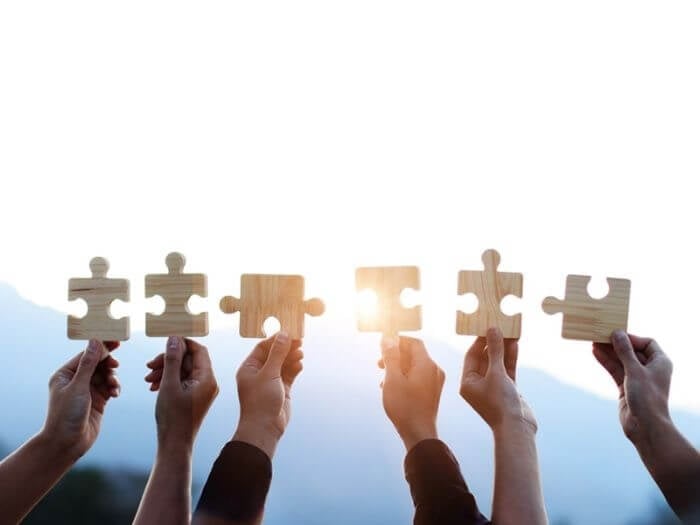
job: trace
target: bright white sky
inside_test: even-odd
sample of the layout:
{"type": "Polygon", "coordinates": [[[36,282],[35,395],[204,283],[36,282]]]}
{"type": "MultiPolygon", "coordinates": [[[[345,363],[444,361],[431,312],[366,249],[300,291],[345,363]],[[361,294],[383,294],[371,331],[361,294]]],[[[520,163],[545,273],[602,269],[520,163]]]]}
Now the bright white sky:
{"type": "Polygon", "coordinates": [[[486,2],[419,2],[401,1],[136,2],[50,1],[0,2],[0,151],[2,246],[0,277],[34,302],[67,311],[67,278],[86,274],[91,256],[109,257],[113,275],[132,278],[133,325],[143,325],[143,275],[164,269],[164,256],[173,249],[188,255],[188,269],[210,274],[210,299],[199,304],[211,311],[212,325],[231,329],[238,322],[216,311],[219,297],[237,292],[240,272],[305,273],[308,294],[324,297],[328,310],[326,321],[352,322],[355,265],[416,264],[423,270],[424,335],[452,340],[457,270],[479,268],[481,251],[492,246],[502,252],[502,269],[525,273],[525,298],[511,304],[524,314],[522,364],[543,369],[568,382],[613,396],[612,386],[589,354],[589,344],[560,340],[561,319],[543,314],[538,305],[547,294],[563,297],[566,273],[589,273],[602,281],[606,275],[632,278],[631,332],[657,337],[676,363],[673,403],[700,411],[696,373],[700,349],[691,335],[698,325],[696,306],[700,286],[693,273],[700,263],[696,179],[700,171],[700,3],[692,1],[486,2]]]}

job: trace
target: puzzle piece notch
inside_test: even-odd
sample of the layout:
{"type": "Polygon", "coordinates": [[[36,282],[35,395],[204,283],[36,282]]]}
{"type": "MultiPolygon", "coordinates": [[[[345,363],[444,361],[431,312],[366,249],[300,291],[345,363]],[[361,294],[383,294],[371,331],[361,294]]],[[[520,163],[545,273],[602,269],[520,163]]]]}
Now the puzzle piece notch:
{"type": "Polygon", "coordinates": [[[377,299],[377,308],[375,316],[358,316],[358,330],[364,332],[379,332],[386,336],[394,337],[403,331],[416,331],[421,329],[422,322],[420,305],[409,308],[405,308],[401,303],[401,293],[406,289],[420,290],[420,276],[419,269],[414,266],[397,266],[393,267],[364,267],[356,269],[356,288],[358,292],[369,289],[375,292],[377,299]]]}
{"type": "Polygon", "coordinates": [[[479,303],[478,308],[475,312],[468,314],[458,310],[456,320],[456,334],[465,335],[486,336],[489,327],[497,327],[501,329],[505,338],[519,338],[521,334],[521,328],[522,318],[521,314],[510,316],[503,314],[500,307],[503,298],[510,295],[522,298],[523,276],[519,273],[498,272],[501,258],[499,253],[492,248],[482,253],[482,260],[484,267],[484,271],[460,271],[458,275],[458,295],[469,293],[477,297],[479,303]]]}
{"type": "Polygon", "coordinates": [[[613,331],[618,329],[627,330],[631,284],[631,280],[614,278],[607,278],[609,289],[607,296],[601,299],[591,298],[588,292],[588,286],[592,276],[578,275],[568,275],[566,282],[565,299],[561,300],[554,297],[548,297],[543,300],[542,307],[545,313],[552,315],[563,312],[562,338],[605,343],[609,343],[613,331]]]}
{"type": "Polygon", "coordinates": [[[168,269],[168,274],[150,274],[145,277],[145,289],[147,298],[158,295],[163,298],[166,307],[161,315],[146,313],[146,334],[151,337],[170,336],[182,336],[187,337],[206,336],[209,330],[208,325],[208,315],[205,311],[194,316],[190,311],[187,303],[193,295],[207,298],[207,276],[203,274],[189,274],[183,273],[186,262],[184,255],[173,251],[166,258],[165,262],[168,269]]]}
{"type": "Polygon", "coordinates": [[[90,262],[92,278],[73,278],[69,280],[68,300],[72,301],[80,298],[86,302],[88,309],[85,317],[68,316],[67,325],[67,334],[69,339],[78,340],[97,339],[101,341],[124,341],[130,338],[130,321],[128,317],[116,319],[110,313],[111,304],[116,300],[129,301],[130,297],[130,285],[128,279],[114,279],[106,277],[109,269],[109,262],[103,257],[94,257],[90,262]]]}
{"type": "Polygon", "coordinates": [[[258,338],[264,338],[263,322],[270,317],[274,317],[280,322],[280,330],[286,331],[292,339],[301,339],[304,335],[304,315],[319,316],[325,312],[325,306],[319,298],[304,300],[304,278],[298,275],[245,274],[241,277],[241,299],[227,295],[220,300],[220,308],[223,312],[229,314],[240,312],[239,330],[241,337],[258,338]]]}

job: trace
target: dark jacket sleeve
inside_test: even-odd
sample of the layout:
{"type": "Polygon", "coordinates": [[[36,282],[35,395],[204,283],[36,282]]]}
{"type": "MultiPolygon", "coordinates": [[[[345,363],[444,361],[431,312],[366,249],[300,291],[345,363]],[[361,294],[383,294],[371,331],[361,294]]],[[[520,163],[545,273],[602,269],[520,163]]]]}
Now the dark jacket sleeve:
{"type": "Polygon", "coordinates": [[[415,507],[414,525],[486,525],[490,523],[479,511],[476,503],[463,478],[457,461],[447,446],[442,441],[430,439],[422,441],[409,451],[405,459],[405,472],[415,507]]]}
{"type": "Polygon", "coordinates": [[[207,515],[231,522],[246,522],[254,520],[262,513],[272,477],[272,466],[270,458],[263,451],[252,445],[238,441],[231,441],[225,445],[213,466],[203,490],[194,515],[207,515]]]}

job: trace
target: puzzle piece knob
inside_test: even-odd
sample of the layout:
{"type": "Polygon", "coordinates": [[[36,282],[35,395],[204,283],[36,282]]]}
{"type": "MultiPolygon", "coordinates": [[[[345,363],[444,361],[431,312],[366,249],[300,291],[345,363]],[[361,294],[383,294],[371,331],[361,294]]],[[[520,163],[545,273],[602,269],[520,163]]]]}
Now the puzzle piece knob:
{"type": "Polygon", "coordinates": [[[305,308],[307,314],[315,317],[323,314],[325,310],[325,306],[323,302],[318,298],[314,298],[307,301],[305,301],[305,308]]]}
{"type": "Polygon", "coordinates": [[[220,301],[220,310],[225,313],[230,314],[240,311],[241,304],[239,299],[231,296],[224,296],[220,301]]]}
{"type": "Polygon", "coordinates": [[[168,269],[169,274],[182,274],[184,269],[185,263],[186,261],[185,256],[180,253],[176,252],[172,252],[166,256],[166,265],[168,269]]]}
{"type": "Polygon", "coordinates": [[[90,262],[90,267],[92,274],[92,278],[105,278],[107,273],[109,269],[109,265],[108,261],[104,258],[100,257],[94,257],[90,262]]]}
{"type": "Polygon", "coordinates": [[[499,252],[494,249],[489,249],[484,251],[482,255],[482,261],[485,269],[492,268],[496,269],[500,264],[501,258],[499,252]]]}
{"type": "Polygon", "coordinates": [[[542,303],[542,308],[545,313],[552,315],[564,312],[564,301],[551,296],[545,298],[542,303]]]}

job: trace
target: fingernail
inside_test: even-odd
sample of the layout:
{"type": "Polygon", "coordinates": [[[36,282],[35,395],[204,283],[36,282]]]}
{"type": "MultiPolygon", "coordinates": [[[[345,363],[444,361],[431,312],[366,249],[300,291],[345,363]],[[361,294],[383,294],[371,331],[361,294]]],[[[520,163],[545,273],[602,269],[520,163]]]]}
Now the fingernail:
{"type": "Polygon", "coordinates": [[[626,337],[626,334],[621,330],[615,330],[612,335],[614,341],[621,343],[625,341],[626,337]]]}
{"type": "Polygon", "coordinates": [[[398,337],[384,336],[383,336],[381,341],[381,345],[382,349],[387,350],[395,348],[398,346],[398,337]]]}
{"type": "Polygon", "coordinates": [[[170,351],[176,351],[178,347],[179,341],[178,342],[178,337],[172,336],[171,335],[168,339],[167,344],[167,349],[170,351]]]}
{"type": "Polygon", "coordinates": [[[90,354],[94,354],[98,352],[99,350],[99,343],[95,340],[90,340],[86,350],[86,352],[90,354]]]}
{"type": "Polygon", "coordinates": [[[289,340],[289,336],[287,332],[285,331],[280,331],[277,335],[277,340],[281,343],[285,343],[289,340]]]}

